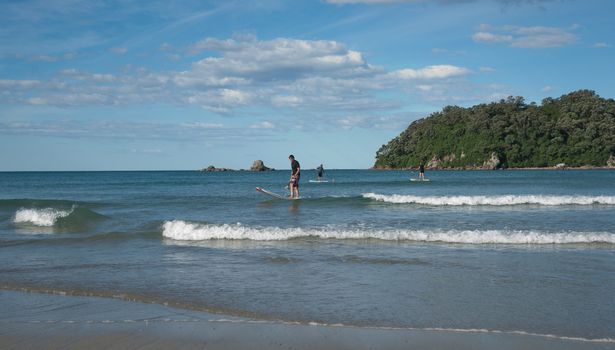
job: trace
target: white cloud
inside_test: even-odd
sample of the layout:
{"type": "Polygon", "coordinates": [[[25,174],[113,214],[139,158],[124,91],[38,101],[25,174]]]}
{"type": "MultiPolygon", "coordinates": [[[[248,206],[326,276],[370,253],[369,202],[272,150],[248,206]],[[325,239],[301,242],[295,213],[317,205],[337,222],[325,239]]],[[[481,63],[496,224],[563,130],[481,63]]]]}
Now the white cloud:
{"type": "Polygon", "coordinates": [[[481,42],[479,41],[488,42],[512,42],[514,39],[512,35],[499,35],[493,34],[489,32],[478,32],[472,35],[472,37],[474,41],[481,42]]]}
{"type": "Polygon", "coordinates": [[[294,95],[276,95],[271,98],[272,103],[273,105],[278,107],[293,106],[298,106],[298,105],[302,104],[303,100],[301,97],[294,95]]]}
{"type": "Polygon", "coordinates": [[[594,48],[607,48],[613,46],[609,44],[604,42],[598,42],[593,45],[594,48]]]}
{"type": "Polygon", "coordinates": [[[403,69],[391,72],[391,75],[397,78],[404,79],[440,79],[458,76],[466,75],[470,73],[468,69],[451,65],[434,65],[419,69],[403,69]]]}
{"type": "Polygon", "coordinates": [[[252,37],[249,37],[243,41],[232,39],[223,40],[208,38],[195,45],[192,51],[211,50],[222,53],[222,57],[208,57],[194,63],[190,73],[197,76],[210,75],[217,77],[226,76],[241,77],[245,79],[260,80],[269,80],[272,74],[275,79],[294,79],[317,72],[330,71],[334,72],[364,66],[365,62],[361,53],[347,49],[344,45],[334,41],[315,40],[315,41],[280,38],[267,41],[259,41],[252,37]]]}
{"type": "MultiPolygon", "coordinates": [[[[226,142],[230,140],[244,140],[248,139],[255,140],[267,138],[271,138],[270,129],[275,126],[269,122],[259,123],[257,128],[242,126],[226,127],[220,124],[203,122],[165,123],[143,122],[130,122],[74,120],[60,120],[56,121],[35,122],[31,121],[9,122],[0,122],[0,135],[27,135],[48,136],[68,138],[98,138],[140,140],[160,139],[175,140],[192,140],[201,141],[205,139],[226,142]]],[[[158,153],[154,151],[150,153],[158,153]]]]}
{"type": "Polygon", "coordinates": [[[275,125],[272,123],[268,121],[262,121],[262,122],[250,125],[249,128],[254,129],[271,129],[275,128],[275,125]]]}
{"type": "Polygon", "coordinates": [[[115,76],[111,74],[105,74],[93,73],[83,72],[76,69],[66,69],[59,72],[62,74],[68,76],[73,79],[90,81],[93,82],[112,82],[116,80],[115,76]]]}
{"type": "Polygon", "coordinates": [[[445,54],[453,56],[458,56],[465,55],[466,53],[466,51],[462,50],[452,50],[444,48],[432,48],[432,53],[439,54],[445,54]]]}
{"type": "Polygon", "coordinates": [[[55,55],[43,54],[37,55],[33,55],[29,56],[29,59],[33,61],[53,62],[71,60],[76,58],[77,56],[78,55],[72,52],[67,52],[67,53],[55,55]]]}
{"type": "Polygon", "coordinates": [[[507,43],[510,47],[527,48],[547,48],[560,47],[572,44],[577,41],[577,36],[569,30],[574,30],[574,27],[569,29],[555,27],[535,26],[524,27],[518,26],[505,26],[498,28],[492,28],[485,25],[481,25],[481,30],[472,35],[472,39],[477,42],[496,43],[507,43]]]}
{"type": "Polygon", "coordinates": [[[554,88],[552,86],[546,85],[548,86],[544,86],[541,90],[543,92],[549,92],[553,90],[554,88]]]}
{"type": "Polygon", "coordinates": [[[350,129],[358,125],[363,122],[363,119],[359,117],[353,116],[349,116],[336,120],[343,129],[350,129]]]}
{"type": "Polygon", "coordinates": [[[223,113],[227,112],[232,108],[250,103],[255,97],[253,94],[244,91],[231,89],[218,89],[220,90],[215,90],[200,92],[196,92],[186,97],[185,100],[188,104],[192,104],[201,106],[210,110],[223,113]]]}
{"type": "Polygon", "coordinates": [[[18,80],[4,79],[0,79],[0,87],[5,89],[18,88],[23,89],[32,88],[42,85],[41,81],[37,80],[18,80]]]}
{"type": "Polygon", "coordinates": [[[332,120],[324,121],[324,123],[335,125],[345,130],[348,130],[356,128],[377,129],[386,129],[397,130],[404,127],[407,127],[409,121],[417,118],[420,114],[416,113],[409,113],[411,114],[387,115],[364,115],[362,114],[348,115],[332,120]]]}
{"type": "Polygon", "coordinates": [[[24,99],[24,103],[31,105],[43,105],[66,106],[93,105],[99,105],[108,104],[111,98],[103,94],[95,93],[68,93],[66,94],[58,94],[45,97],[32,97],[24,99]]]}
{"type": "Polygon", "coordinates": [[[186,50],[200,55],[187,69],[180,71],[154,71],[128,66],[120,72],[89,72],[74,68],[64,69],[48,80],[0,80],[0,84],[7,92],[0,96],[0,102],[58,106],[142,104],[155,102],[177,105],[194,105],[218,113],[227,114],[241,107],[274,107],[281,110],[296,109],[316,111],[338,115],[349,112],[394,110],[404,104],[400,95],[404,93],[415,94],[431,84],[442,96],[459,81],[472,72],[467,68],[446,64],[390,70],[368,63],[362,52],[351,49],[336,41],[278,38],[270,40],[258,40],[255,36],[245,35],[228,39],[206,38],[186,50]]]}
{"type": "Polygon", "coordinates": [[[224,127],[224,124],[220,123],[211,123],[197,122],[194,122],[190,123],[181,123],[180,126],[192,129],[220,129],[224,127]]]}

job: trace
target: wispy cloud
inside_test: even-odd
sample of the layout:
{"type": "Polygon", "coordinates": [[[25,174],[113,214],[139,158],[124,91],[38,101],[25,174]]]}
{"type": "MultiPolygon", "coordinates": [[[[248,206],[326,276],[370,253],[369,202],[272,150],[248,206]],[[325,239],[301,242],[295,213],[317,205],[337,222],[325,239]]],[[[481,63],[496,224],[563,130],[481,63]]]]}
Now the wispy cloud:
{"type": "Polygon", "coordinates": [[[554,90],[554,87],[547,85],[541,88],[542,93],[543,92],[549,92],[554,90]]]}
{"type": "Polygon", "coordinates": [[[443,48],[432,48],[432,53],[437,54],[445,54],[453,56],[461,56],[466,54],[467,52],[464,50],[454,50],[443,48]]]}
{"type": "Polygon", "coordinates": [[[434,65],[419,69],[410,69],[410,68],[398,70],[390,73],[390,75],[396,78],[403,79],[440,79],[453,77],[466,75],[470,73],[468,69],[451,65],[434,65]]]}
{"type": "Polygon", "coordinates": [[[57,120],[55,121],[26,121],[0,122],[0,134],[9,135],[31,135],[70,138],[89,138],[157,140],[207,140],[211,141],[250,140],[270,139],[275,136],[271,132],[273,124],[261,123],[262,127],[254,128],[239,126],[230,127],[215,123],[199,122],[169,123],[134,122],[89,121],[67,120],[57,120]]]}
{"type": "Polygon", "coordinates": [[[249,126],[250,128],[255,129],[274,129],[275,127],[275,126],[272,122],[268,121],[261,121],[263,122],[253,124],[249,126]]]}
{"type": "Polygon", "coordinates": [[[598,42],[593,45],[594,48],[607,48],[612,47],[612,45],[604,42],[598,42]]]}
{"type": "Polygon", "coordinates": [[[357,114],[347,115],[327,121],[326,124],[340,127],[345,130],[349,130],[357,128],[370,129],[375,129],[398,130],[407,126],[409,122],[423,115],[419,113],[414,112],[412,113],[403,113],[388,115],[373,115],[357,114]]]}
{"type": "Polygon", "coordinates": [[[183,127],[190,129],[220,129],[224,128],[224,124],[220,123],[216,123],[198,122],[191,122],[189,123],[181,123],[180,126],[183,127]]]}
{"type": "Polygon", "coordinates": [[[577,36],[570,31],[575,29],[554,27],[536,26],[530,26],[526,27],[518,26],[505,26],[492,28],[491,26],[483,24],[478,32],[474,33],[472,38],[475,42],[494,43],[505,43],[512,47],[523,48],[549,48],[560,47],[572,44],[577,41],[577,36]]]}
{"type": "Polygon", "coordinates": [[[187,51],[200,54],[185,71],[150,71],[135,67],[112,73],[104,72],[91,72],[75,69],[64,69],[48,80],[1,80],[0,84],[7,89],[6,93],[0,96],[0,101],[17,104],[68,106],[142,104],[151,102],[198,106],[217,113],[230,113],[238,108],[262,106],[274,108],[317,109],[322,112],[341,113],[360,110],[371,110],[375,111],[398,108],[402,102],[380,96],[382,92],[417,91],[428,82],[439,86],[441,91],[446,91],[446,86],[471,74],[469,68],[446,64],[388,70],[384,67],[370,64],[361,52],[349,49],[342,43],[335,41],[282,38],[262,41],[250,34],[226,39],[206,38],[190,46],[187,51]]]}

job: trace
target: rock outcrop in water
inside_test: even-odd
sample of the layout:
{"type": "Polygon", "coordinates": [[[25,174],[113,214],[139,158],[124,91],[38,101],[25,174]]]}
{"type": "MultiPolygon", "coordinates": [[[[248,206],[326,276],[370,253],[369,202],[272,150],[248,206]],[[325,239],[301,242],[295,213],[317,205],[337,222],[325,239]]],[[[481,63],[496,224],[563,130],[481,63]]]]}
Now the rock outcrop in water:
{"type": "Polygon", "coordinates": [[[615,100],[602,98],[591,90],[581,90],[556,98],[545,98],[540,105],[535,103],[525,104],[523,97],[514,97],[488,104],[481,104],[468,108],[448,106],[426,118],[415,121],[403,132],[377,151],[374,168],[385,169],[416,168],[421,163],[432,169],[454,168],[461,169],[481,169],[553,167],[563,163],[567,167],[615,167],[615,100]]]}
{"type": "Polygon", "coordinates": [[[224,168],[216,168],[215,166],[211,165],[206,168],[201,169],[200,171],[205,172],[220,172],[235,171],[234,169],[224,168]]]}
{"type": "Polygon", "coordinates": [[[253,163],[253,164],[250,169],[250,171],[254,171],[258,172],[263,171],[272,171],[276,169],[270,168],[265,166],[263,161],[261,160],[255,160],[253,163]]]}

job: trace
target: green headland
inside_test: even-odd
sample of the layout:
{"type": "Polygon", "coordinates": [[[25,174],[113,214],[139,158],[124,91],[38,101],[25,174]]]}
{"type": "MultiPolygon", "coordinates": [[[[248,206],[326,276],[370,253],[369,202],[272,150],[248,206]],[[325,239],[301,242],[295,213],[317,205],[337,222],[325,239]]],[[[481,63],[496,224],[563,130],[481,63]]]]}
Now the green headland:
{"type": "Polygon", "coordinates": [[[454,168],[475,169],[566,167],[615,167],[615,100],[599,97],[594,91],[580,90],[555,98],[545,98],[540,105],[534,103],[526,104],[523,97],[512,97],[496,102],[469,107],[447,106],[441,111],[411,123],[408,128],[377,151],[374,169],[400,169],[417,167],[422,161],[427,168],[438,169],[454,168]]]}

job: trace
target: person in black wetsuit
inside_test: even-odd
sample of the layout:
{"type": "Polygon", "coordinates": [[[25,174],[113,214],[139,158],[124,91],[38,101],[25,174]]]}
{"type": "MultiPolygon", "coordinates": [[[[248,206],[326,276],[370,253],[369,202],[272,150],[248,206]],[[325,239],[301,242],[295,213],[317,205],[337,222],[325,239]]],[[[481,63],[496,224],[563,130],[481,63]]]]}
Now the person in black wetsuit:
{"type": "Polygon", "coordinates": [[[323,176],[324,170],[322,163],[320,166],[315,169],[318,171],[317,177],[317,181],[321,181],[323,176]]]}
{"type": "Polygon", "coordinates": [[[424,162],[421,162],[419,166],[419,178],[420,180],[424,180],[424,162]]]}
{"type": "Polygon", "coordinates": [[[291,162],[291,175],[289,184],[290,190],[290,198],[299,198],[299,189],[300,169],[300,165],[299,163],[292,154],[288,157],[291,162]],[[296,194],[296,196],[293,195],[296,194]]]}

